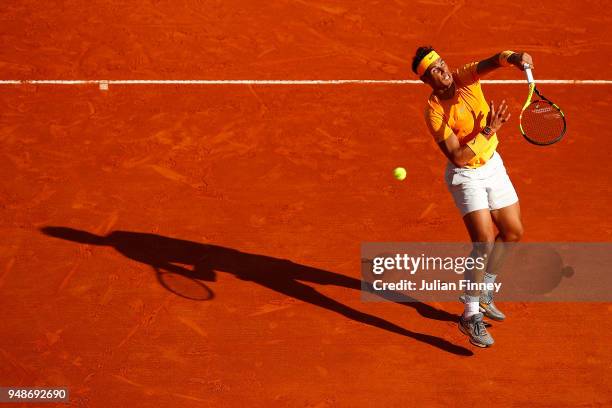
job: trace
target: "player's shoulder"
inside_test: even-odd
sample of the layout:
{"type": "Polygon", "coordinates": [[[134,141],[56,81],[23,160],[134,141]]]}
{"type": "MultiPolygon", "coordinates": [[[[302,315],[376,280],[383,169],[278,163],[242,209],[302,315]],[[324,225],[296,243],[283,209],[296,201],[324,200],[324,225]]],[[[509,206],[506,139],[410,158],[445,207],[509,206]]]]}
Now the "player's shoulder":
{"type": "Polygon", "coordinates": [[[426,120],[435,120],[436,118],[440,118],[444,116],[444,109],[441,105],[437,97],[432,93],[426,102],[423,110],[426,120]]]}
{"type": "Polygon", "coordinates": [[[440,103],[440,102],[437,96],[432,93],[428,98],[424,106],[424,110],[427,116],[429,114],[442,113],[444,110],[440,103]]]}
{"type": "Polygon", "coordinates": [[[453,74],[455,80],[459,86],[469,86],[474,84],[479,85],[480,78],[477,70],[478,62],[471,62],[464,65],[455,70],[453,74]]]}

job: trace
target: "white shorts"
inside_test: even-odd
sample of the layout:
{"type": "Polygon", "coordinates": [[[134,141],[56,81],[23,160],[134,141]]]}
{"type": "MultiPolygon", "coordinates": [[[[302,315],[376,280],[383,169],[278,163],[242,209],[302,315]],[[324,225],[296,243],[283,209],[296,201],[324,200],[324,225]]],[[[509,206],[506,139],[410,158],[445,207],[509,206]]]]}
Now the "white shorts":
{"type": "Polygon", "coordinates": [[[462,216],[474,211],[484,209],[494,210],[506,207],[518,202],[518,197],[507,173],[500,155],[496,151],[489,161],[481,167],[475,168],[456,167],[452,163],[448,164],[445,175],[446,183],[462,216]]]}

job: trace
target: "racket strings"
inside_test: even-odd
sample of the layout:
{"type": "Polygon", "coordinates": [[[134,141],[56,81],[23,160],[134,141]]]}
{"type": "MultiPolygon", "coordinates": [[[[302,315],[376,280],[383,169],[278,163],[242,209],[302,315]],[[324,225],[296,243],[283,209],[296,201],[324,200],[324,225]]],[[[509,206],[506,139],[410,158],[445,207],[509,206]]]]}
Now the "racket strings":
{"type": "Polygon", "coordinates": [[[540,144],[549,144],[555,142],[564,134],[566,126],[562,113],[549,102],[541,100],[535,100],[523,112],[521,118],[521,123],[526,137],[535,143],[540,144]]]}

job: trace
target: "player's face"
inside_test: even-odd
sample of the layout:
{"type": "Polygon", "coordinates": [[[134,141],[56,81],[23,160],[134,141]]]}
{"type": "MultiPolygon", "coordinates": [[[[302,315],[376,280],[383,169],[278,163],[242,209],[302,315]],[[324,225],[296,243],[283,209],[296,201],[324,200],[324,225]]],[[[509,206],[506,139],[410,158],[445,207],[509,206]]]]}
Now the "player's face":
{"type": "Polygon", "coordinates": [[[433,63],[429,69],[428,78],[428,83],[434,90],[439,89],[445,89],[451,86],[453,82],[453,78],[449,68],[445,62],[440,58],[435,62],[433,63]]]}

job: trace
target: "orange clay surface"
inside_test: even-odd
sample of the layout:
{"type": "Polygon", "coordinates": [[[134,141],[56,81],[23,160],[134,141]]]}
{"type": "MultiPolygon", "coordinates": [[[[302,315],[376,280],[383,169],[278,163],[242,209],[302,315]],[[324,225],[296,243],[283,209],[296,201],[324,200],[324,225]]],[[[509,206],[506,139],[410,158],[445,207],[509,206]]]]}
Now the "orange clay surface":
{"type": "MultiPolygon", "coordinates": [[[[69,386],[72,407],[260,407],[455,406],[603,407],[612,405],[612,305],[603,303],[501,303],[509,319],[490,328],[497,344],[489,350],[473,348],[455,326],[460,303],[362,303],[359,292],[360,244],[365,241],[466,241],[467,234],[442,180],[445,160],[426,131],[421,113],[429,90],[418,85],[276,86],[112,86],[106,93],[93,86],[18,86],[0,87],[0,386],[69,386]],[[156,276],[155,267],[202,278],[215,295],[207,301],[190,300],[165,289],[156,276]],[[409,178],[401,183],[392,178],[392,168],[406,166],[409,178]],[[110,237],[83,244],[84,232],[110,237]]],[[[433,43],[452,67],[506,49],[527,49],[535,58],[537,79],[612,79],[610,16],[603,1],[498,2],[487,7],[464,1],[89,1],[41,2],[4,0],[0,5],[0,79],[412,79],[408,61],[417,45],[433,43]]],[[[500,132],[500,152],[521,199],[527,241],[612,241],[610,165],[612,86],[544,85],[540,89],[564,109],[570,126],[566,139],[549,149],[529,145],[519,136],[517,117],[526,93],[525,85],[483,85],[488,99],[508,99],[514,117],[500,132]]],[[[183,277],[169,286],[192,292],[194,282],[183,277]]],[[[491,76],[497,79],[524,77],[511,67],[491,76]]]]}

